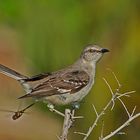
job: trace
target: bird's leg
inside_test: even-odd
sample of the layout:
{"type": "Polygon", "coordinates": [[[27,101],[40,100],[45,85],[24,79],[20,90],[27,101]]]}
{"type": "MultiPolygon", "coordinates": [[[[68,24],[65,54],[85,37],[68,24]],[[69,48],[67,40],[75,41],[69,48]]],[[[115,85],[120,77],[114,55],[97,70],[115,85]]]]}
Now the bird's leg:
{"type": "Polygon", "coordinates": [[[74,122],[74,119],[78,119],[85,118],[82,116],[73,116],[75,115],[75,111],[79,109],[80,107],[80,103],[78,102],[73,102],[72,104],[71,117],[71,118],[74,122]]]}
{"type": "Polygon", "coordinates": [[[76,110],[80,108],[80,103],[78,102],[73,102],[72,105],[72,110],[76,110]]]}

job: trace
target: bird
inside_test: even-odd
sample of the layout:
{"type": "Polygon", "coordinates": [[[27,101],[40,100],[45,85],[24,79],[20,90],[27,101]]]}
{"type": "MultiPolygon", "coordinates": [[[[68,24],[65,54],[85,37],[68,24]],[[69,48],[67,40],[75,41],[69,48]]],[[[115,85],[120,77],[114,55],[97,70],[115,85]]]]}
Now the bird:
{"type": "Polygon", "coordinates": [[[26,94],[18,98],[19,99],[33,98],[36,101],[42,101],[46,103],[47,101],[48,106],[63,105],[69,105],[69,104],[77,108],[80,106],[77,107],[84,97],[89,93],[91,89],[94,84],[95,79],[96,67],[97,62],[101,59],[104,53],[109,52],[109,50],[107,49],[94,44],[88,44],[83,50],[79,58],[71,65],[57,71],[51,72],[42,73],[38,75],[32,76],[31,77],[25,76],[1,64],[0,65],[0,73],[4,74],[18,81],[26,92],[26,94]]]}

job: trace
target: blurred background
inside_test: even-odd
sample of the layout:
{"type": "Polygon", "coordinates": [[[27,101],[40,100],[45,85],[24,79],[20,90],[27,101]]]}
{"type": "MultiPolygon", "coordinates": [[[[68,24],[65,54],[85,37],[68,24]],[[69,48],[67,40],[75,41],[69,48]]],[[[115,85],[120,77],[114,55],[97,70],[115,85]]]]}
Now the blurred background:
{"type": "MultiPolygon", "coordinates": [[[[139,94],[140,88],[139,82],[140,74],[140,42],[140,0],[119,0],[115,1],[109,0],[88,0],[84,1],[76,0],[63,0],[59,1],[55,0],[42,0],[38,1],[20,0],[0,0],[0,63],[18,71],[28,76],[48,71],[48,72],[57,70],[73,63],[79,56],[83,48],[90,43],[98,44],[103,47],[110,49],[110,53],[106,54],[103,59],[99,62],[96,77],[96,82],[94,88],[81,104],[81,108],[77,111],[77,115],[83,115],[84,119],[76,121],[68,138],[80,140],[84,137],[73,133],[75,131],[86,132],[96,116],[91,105],[94,104],[99,112],[111,97],[110,92],[101,77],[105,77],[108,81],[114,90],[117,86],[116,82],[110,72],[105,69],[110,68],[114,71],[122,85],[122,93],[126,91],[136,90],[137,92],[132,95],[131,98],[124,98],[123,100],[130,112],[136,104],[137,108],[137,112],[140,112],[140,98],[139,94]]],[[[5,140],[39,140],[37,139],[44,140],[45,139],[56,140],[61,131],[63,119],[58,115],[49,112],[45,104],[39,103],[33,107],[21,118],[16,121],[11,120],[12,112],[0,112],[0,139],[5,140]]],[[[25,93],[16,81],[10,78],[0,74],[0,109],[16,110],[24,107],[30,103],[30,101],[24,101],[21,103],[16,99],[25,93]]],[[[104,117],[104,136],[116,128],[127,119],[126,113],[120,103],[117,101],[113,111],[107,113],[104,117]]],[[[140,119],[137,119],[128,127],[123,130],[128,135],[117,135],[111,139],[113,140],[140,140],[140,119]]],[[[88,140],[98,139],[100,135],[102,126],[102,119],[88,140]]],[[[65,109],[60,107],[59,110],[63,111],[65,109]]]]}

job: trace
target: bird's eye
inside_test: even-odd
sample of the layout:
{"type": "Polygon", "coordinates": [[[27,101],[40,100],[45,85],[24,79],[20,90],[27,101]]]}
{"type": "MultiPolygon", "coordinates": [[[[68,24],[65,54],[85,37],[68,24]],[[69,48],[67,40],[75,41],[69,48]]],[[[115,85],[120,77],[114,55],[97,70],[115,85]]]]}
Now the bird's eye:
{"type": "Polygon", "coordinates": [[[91,49],[88,51],[91,53],[95,52],[95,50],[91,49]]]}

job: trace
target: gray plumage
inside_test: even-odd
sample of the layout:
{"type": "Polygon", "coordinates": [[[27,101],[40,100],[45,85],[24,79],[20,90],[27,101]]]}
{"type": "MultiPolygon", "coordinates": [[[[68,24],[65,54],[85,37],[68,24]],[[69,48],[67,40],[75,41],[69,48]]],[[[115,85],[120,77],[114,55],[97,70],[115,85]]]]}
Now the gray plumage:
{"type": "Polygon", "coordinates": [[[96,68],[96,64],[100,59],[104,53],[109,51],[106,49],[100,48],[99,46],[95,45],[88,45],[83,51],[80,57],[73,65],[69,66],[66,68],[55,72],[49,73],[45,73],[31,77],[27,77],[20,74],[13,70],[9,69],[9,68],[2,65],[0,65],[0,72],[17,80],[18,80],[25,90],[26,94],[18,98],[25,98],[32,97],[38,100],[42,100],[52,104],[61,105],[70,104],[81,101],[89,92],[92,87],[94,83],[94,80],[96,68]]]}

